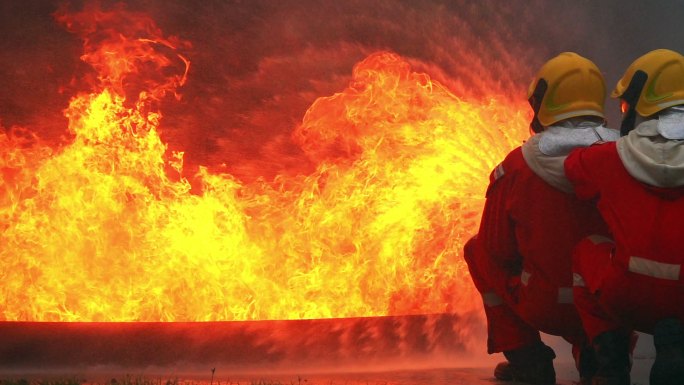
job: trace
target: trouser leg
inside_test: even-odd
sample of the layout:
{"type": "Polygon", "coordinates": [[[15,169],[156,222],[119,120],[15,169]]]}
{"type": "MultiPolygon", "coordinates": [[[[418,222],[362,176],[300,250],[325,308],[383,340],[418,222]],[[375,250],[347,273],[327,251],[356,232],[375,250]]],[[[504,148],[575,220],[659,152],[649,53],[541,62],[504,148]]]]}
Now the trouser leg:
{"type": "Polygon", "coordinates": [[[539,332],[520,318],[509,305],[505,289],[508,283],[508,274],[490,260],[482,247],[478,243],[475,237],[466,242],[464,253],[474,284],[482,296],[485,313],[487,319],[488,341],[487,345],[489,353],[494,353],[517,349],[524,346],[532,345],[541,341],[539,332]]]}
{"type": "Polygon", "coordinates": [[[581,241],[574,250],[573,257],[573,292],[575,304],[586,332],[590,341],[603,332],[620,329],[621,325],[602,307],[599,298],[599,290],[611,266],[611,255],[614,244],[608,238],[590,237],[581,241]]]}
{"type": "Polygon", "coordinates": [[[609,279],[614,268],[611,258],[614,246],[613,242],[607,238],[594,236],[582,240],[575,249],[573,255],[573,289],[575,304],[590,342],[596,363],[596,369],[591,382],[597,384],[626,385],[630,384],[630,373],[631,363],[629,354],[632,332],[611,316],[601,303],[601,295],[605,282],[609,279]]]}

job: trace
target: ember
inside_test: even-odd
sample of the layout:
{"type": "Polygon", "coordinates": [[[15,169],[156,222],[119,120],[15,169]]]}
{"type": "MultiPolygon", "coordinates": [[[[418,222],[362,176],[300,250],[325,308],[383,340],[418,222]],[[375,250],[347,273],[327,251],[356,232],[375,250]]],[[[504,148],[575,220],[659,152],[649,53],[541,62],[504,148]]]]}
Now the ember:
{"type": "Polygon", "coordinates": [[[527,106],[499,96],[456,95],[425,73],[414,72],[407,60],[392,52],[376,52],[354,66],[348,87],[337,94],[316,100],[291,135],[315,167],[311,174],[285,174],[270,178],[245,179],[200,167],[197,175],[185,176],[183,152],[169,150],[157,131],[162,117],[160,101],[181,93],[181,85],[192,80],[192,58],[182,53],[190,43],[163,34],[149,17],[119,9],[107,11],[89,9],[78,13],[57,13],[57,20],[84,40],[83,60],[97,72],[90,89],[73,97],[65,113],[73,139],[63,147],[48,146],[28,128],[13,127],[0,132],[0,232],[1,321],[190,321],[279,320],[479,312],[480,305],[461,257],[462,244],[477,230],[489,170],[527,135],[527,106]]]}

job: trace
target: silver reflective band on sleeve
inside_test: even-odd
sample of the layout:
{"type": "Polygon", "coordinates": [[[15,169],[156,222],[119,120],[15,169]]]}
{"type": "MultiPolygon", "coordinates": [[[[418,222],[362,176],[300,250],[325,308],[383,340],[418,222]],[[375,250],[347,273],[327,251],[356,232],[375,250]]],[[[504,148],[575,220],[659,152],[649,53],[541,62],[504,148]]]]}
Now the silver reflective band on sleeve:
{"type": "Polygon", "coordinates": [[[490,307],[498,306],[503,304],[503,299],[497,294],[493,292],[485,292],[487,293],[482,293],[482,297],[484,305],[490,307]]]}
{"type": "Polygon", "coordinates": [[[505,171],[502,163],[501,163],[497,165],[494,171],[494,175],[496,181],[497,180],[505,174],[505,171]]]}
{"type": "Polygon", "coordinates": [[[558,303],[561,304],[572,304],[574,301],[573,293],[573,289],[569,287],[561,287],[558,291],[558,303]]]}
{"type": "Polygon", "coordinates": [[[613,242],[613,240],[607,237],[595,234],[593,235],[588,236],[588,238],[592,243],[596,245],[597,244],[605,243],[609,242],[613,242]]]}
{"type": "Polygon", "coordinates": [[[531,274],[532,273],[526,272],[528,271],[523,270],[520,278],[522,284],[526,286],[528,285],[531,274]]]}
{"type": "Polygon", "coordinates": [[[671,280],[679,280],[681,265],[664,263],[651,260],[639,257],[633,256],[629,259],[628,271],[656,278],[671,280]]]}
{"type": "Polygon", "coordinates": [[[580,274],[576,273],[573,273],[573,286],[578,287],[584,287],[586,286],[585,282],[583,278],[580,274]]]}

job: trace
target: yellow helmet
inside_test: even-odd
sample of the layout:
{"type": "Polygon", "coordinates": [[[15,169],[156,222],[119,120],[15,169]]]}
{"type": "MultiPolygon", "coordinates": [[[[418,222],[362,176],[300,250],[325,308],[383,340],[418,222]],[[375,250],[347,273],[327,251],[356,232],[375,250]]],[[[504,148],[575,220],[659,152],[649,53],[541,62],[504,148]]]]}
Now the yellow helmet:
{"type": "Polygon", "coordinates": [[[666,49],[657,49],[638,58],[630,65],[623,76],[618,82],[611,94],[612,98],[621,98],[627,105],[627,109],[633,109],[642,116],[650,116],[664,109],[675,105],[684,104],[684,56],[674,51],[666,49]]]}
{"type": "Polygon", "coordinates": [[[591,61],[573,52],[563,52],[545,63],[540,69],[528,88],[528,99],[535,114],[530,126],[534,132],[541,132],[543,128],[559,121],[578,116],[595,116],[604,118],[604,108],[606,89],[604,78],[597,66],[591,61]]]}

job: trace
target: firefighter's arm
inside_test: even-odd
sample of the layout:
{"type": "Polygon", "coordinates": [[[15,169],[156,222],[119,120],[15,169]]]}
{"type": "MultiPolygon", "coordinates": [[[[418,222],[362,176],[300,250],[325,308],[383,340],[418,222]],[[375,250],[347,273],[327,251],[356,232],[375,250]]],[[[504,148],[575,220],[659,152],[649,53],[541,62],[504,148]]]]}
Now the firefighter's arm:
{"type": "Polygon", "coordinates": [[[490,176],[490,183],[487,190],[486,200],[478,235],[487,253],[493,261],[506,270],[511,276],[520,275],[521,258],[518,252],[517,243],[515,235],[515,225],[510,216],[509,207],[512,189],[515,178],[511,172],[506,172],[504,162],[496,167],[490,176]]]}
{"type": "Polygon", "coordinates": [[[569,154],[564,163],[565,173],[567,178],[573,185],[575,193],[580,199],[592,199],[596,197],[599,192],[598,188],[594,182],[594,178],[590,168],[587,163],[586,158],[590,153],[586,152],[592,148],[588,148],[579,148],[574,150],[569,154]]]}

